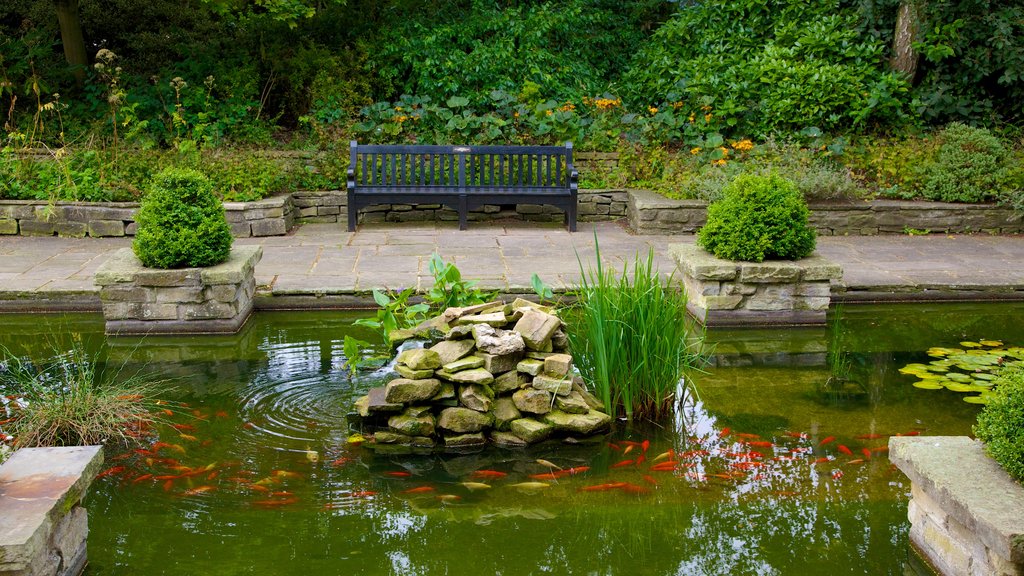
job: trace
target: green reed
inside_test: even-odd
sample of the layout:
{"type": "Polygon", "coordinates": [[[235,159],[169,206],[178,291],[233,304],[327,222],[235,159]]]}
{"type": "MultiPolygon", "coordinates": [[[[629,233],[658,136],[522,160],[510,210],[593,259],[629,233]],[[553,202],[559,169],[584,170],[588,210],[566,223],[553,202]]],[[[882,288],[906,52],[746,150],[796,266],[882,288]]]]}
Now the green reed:
{"type": "Polygon", "coordinates": [[[653,264],[653,250],[642,260],[638,254],[630,271],[628,261],[619,274],[602,264],[600,250],[597,246],[596,265],[585,269],[581,260],[582,285],[576,292],[577,304],[569,315],[569,340],[576,364],[584,380],[592,387],[611,414],[624,414],[630,421],[635,417],[652,420],[671,410],[679,384],[685,373],[703,362],[703,333],[691,329],[687,319],[685,291],[675,282],[674,273],[663,279],[653,264]]]}
{"type": "Polygon", "coordinates": [[[80,342],[74,342],[68,351],[54,349],[52,357],[39,362],[13,354],[0,346],[0,393],[6,401],[0,407],[0,421],[5,421],[3,432],[14,437],[15,447],[84,445],[110,443],[136,444],[155,421],[157,383],[138,375],[124,375],[119,369],[109,373],[101,368],[96,355],[88,353],[80,342]]]}

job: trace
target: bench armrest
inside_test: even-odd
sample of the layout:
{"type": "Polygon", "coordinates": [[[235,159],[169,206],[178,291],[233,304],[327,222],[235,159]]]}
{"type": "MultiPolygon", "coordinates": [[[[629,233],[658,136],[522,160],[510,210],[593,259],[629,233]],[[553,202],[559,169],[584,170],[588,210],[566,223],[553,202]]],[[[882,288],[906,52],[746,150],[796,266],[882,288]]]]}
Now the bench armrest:
{"type": "Polygon", "coordinates": [[[355,168],[348,168],[346,171],[347,180],[346,182],[348,190],[355,188],[355,168]]]}
{"type": "Polygon", "coordinates": [[[570,165],[569,168],[569,181],[572,185],[578,183],[579,175],[578,171],[570,165]]]}

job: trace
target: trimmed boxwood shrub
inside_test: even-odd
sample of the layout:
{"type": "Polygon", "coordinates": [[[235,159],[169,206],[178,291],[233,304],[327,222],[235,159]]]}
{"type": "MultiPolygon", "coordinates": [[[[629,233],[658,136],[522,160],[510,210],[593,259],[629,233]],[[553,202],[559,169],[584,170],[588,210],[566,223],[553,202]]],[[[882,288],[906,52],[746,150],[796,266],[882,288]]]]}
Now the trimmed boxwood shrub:
{"type": "Polygon", "coordinates": [[[1010,155],[1000,139],[988,130],[954,122],[948,125],[938,136],[942,142],[934,163],[926,168],[923,195],[928,199],[950,202],[978,203],[1002,196],[1010,184],[1008,167],[1010,155]]]}
{"type": "Polygon", "coordinates": [[[169,168],[158,174],[154,179],[151,189],[142,202],[136,218],[138,229],[132,246],[136,255],[146,267],[167,269],[171,268],[212,266],[228,259],[233,239],[220,200],[214,195],[210,181],[200,172],[188,169],[169,168]]]}
{"type": "Polygon", "coordinates": [[[987,452],[1018,482],[1024,482],[1024,368],[1004,368],[994,382],[995,389],[988,403],[979,415],[977,423],[974,427],[974,432],[978,439],[985,443],[987,452]]]}
{"type": "Polygon", "coordinates": [[[768,259],[800,259],[810,254],[816,246],[816,233],[808,224],[808,206],[794,183],[773,173],[769,175],[740,174],[724,188],[722,199],[708,206],[707,224],[698,231],[698,244],[719,258],[758,262],[768,259]]]}

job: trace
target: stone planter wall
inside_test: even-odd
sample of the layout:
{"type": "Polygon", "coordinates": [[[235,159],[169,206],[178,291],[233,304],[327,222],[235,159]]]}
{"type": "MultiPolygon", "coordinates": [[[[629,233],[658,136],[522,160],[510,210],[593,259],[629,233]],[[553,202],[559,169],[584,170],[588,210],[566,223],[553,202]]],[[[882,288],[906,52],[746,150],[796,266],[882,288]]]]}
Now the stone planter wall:
{"type": "Polygon", "coordinates": [[[688,298],[687,308],[696,319],[707,326],[752,325],[824,325],[831,297],[830,282],[842,278],[842,268],[817,254],[797,261],[734,262],[717,258],[696,245],[682,244],[671,244],[668,251],[680,270],[688,298]]]}
{"type": "Polygon", "coordinates": [[[88,528],[87,513],[81,502],[89,486],[101,468],[103,460],[102,446],[55,448],[28,448],[19,450],[0,467],[0,574],[7,576],[78,576],[86,566],[88,528]]]}
{"type": "MultiPolygon", "coordinates": [[[[97,203],[83,202],[58,202],[51,206],[46,201],[20,200],[0,200],[0,235],[91,237],[114,237],[133,236],[136,230],[135,217],[139,204],[130,202],[97,203]]],[[[225,214],[235,237],[285,235],[295,224],[295,213],[292,196],[286,194],[252,202],[224,202],[225,214]]]]}
{"type": "Polygon", "coordinates": [[[234,333],[244,324],[252,310],[255,289],[254,268],[262,256],[262,246],[236,246],[227,261],[212,267],[163,270],[144,267],[129,248],[119,250],[96,271],[95,281],[99,288],[107,334],[187,333],[234,333]]]}
{"type": "MultiPolygon", "coordinates": [[[[1008,208],[984,204],[955,204],[932,202],[878,200],[870,202],[811,203],[810,223],[820,235],[857,235],[902,234],[910,230],[950,233],[963,233],[978,232],[1007,234],[1024,232],[1024,215],[1008,208]]],[[[695,233],[706,221],[706,203],[696,200],[672,200],[651,191],[631,190],[629,194],[628,215],[631,227],[639,234],[666,234],[695,233]]]]}
{"type": "Polygon", "coordinates": [[[908,515],[911,524],[910,535],[911,543],[940,574],[947,576],[1016,576],[1024,573],[1024,487],[1014,482],[996,462],[986,455],[981,443],[966,437],[892,437],[889,442],[891,461],[908,476],[912,484],[908,515]]]}

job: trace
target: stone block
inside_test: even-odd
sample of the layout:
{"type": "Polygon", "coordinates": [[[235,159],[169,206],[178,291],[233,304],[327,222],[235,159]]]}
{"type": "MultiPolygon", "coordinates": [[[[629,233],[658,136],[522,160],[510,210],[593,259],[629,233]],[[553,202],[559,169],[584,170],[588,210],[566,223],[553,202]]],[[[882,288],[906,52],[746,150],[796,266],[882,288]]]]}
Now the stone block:
{"type": "Polygon", "coordinates": [[[549,424],[530,418],[521,418],[510,422],[510,429],[511,433],[528,443],[535,443],[546,439],[554,431],[554,427],[549,424]]]}
{"type": "Polygon", "coordinates": [[[707,310],[735,310],[743,302],[744,296],[740,295],[720,295],[718,296],[709,296],[696,298],[698,305],[707,310]]]}
{"type": "Polygon", "coordinates": [[[528,358],[519,362],[516,367],[516,371],[532,376],[538,376],[544,369],[544,361],[537,359],[528,358]]]}
{"type": "Polygon", "coordinates": [[[442,365],[449,363],[464,357],[475,349],[475,341],[466,339],[467,340],[445,340],[440,342],[429,348],[438,354],[442,365]]]}
{"type": "Polygon", "coordinates": [[[130,283],[128,284],[113,284],[101,287],[100,292],[100,297],[102,301],[119,302],[147,302],[155,300],[154,290],[141,287],[130,283]]]}
{"type": "Polygon", "coordinates": [[[740,269],[739,282],[750,283],[788,283],[793,282],[799,279],[801,275],[801,268],[789,262],[776,262],[753,263],[743,263],[740,269]]]}
{"type": "Polygon", "coordinates": [[[32,220],[24,219],[19,221],[20,230],[20,234],[24,236],[51,236],[57,233],[55,223],[38,220],[32,220]]]}
{"type": "Polygon", "coordinates": [[[252,236],[257,237],[276,236],[285,235],[288,231],[287,227],[284,220],[279,218],[267,219],[251,221],[251,232],[252,236]]]}
{"type": "Polygon", "coordinates": [[[119,220],[92,220],[88,222],[88,235],[92,237],[118,237],[125,236],[125,226],[123,221],[119,220]]]}
{"type": "Polygon", "coordinates": [[[155,301],[159,303],[187,303],[191,304],[204,302],[206,300],[205,295],[205,289],[201,286],[188,286],[186,287],[163,287],[153,290],[155,297],[155,301]]]}
{"type": "Polygon", "coordinates": [[[229,303],[238,300],[240,296],[240,287],[233,284],[218,284],[220,285],[207,286],[205,290],[205,295],[204,299],[206,299],[229,303]]]}
{"type": "Polygon", "coordinates": [[[565,354],[553,354],[544,359],[544,372],[548,375],[560,377],[565,377],[571,373],[573,365],[573,359],[571,355],[565,354]]]}
{"type": "Polygon", "coordinates": [[[522,412],[537,414],[544,414],[550,411],[553,403],[553,395],[549,392],[531,388],[519,390],[512,394],[512,398],[516,408],[522,412]]]}
{"type": "Polygon", "coordinates": [[[610,426],[612,419],[609,415],[593,410],[585,414],[572,414],[558,410],[552,410],[542,416],[542,421],[552,426],[557,430],[573,434],[589,435],[604,429],[610,426]]]}
{"type": "Polygon", "coordinates": [[[418,348],[405,350],[397,356],[396,362],[404,365],[414,370],[423,370],[440,368],[442,364],[441,356],[434,350],[418,348]]]}
{"type": "Polygon", "coordinates": [[[396,379],[389,382],[385,387],[385,401],[389,403],[398,404],[412,403],[429,400],[437,394],[441,388],[441,381],[432,378],[418,380],[396,379]]]}
{"type": "Polygon", "coordinates": [[[526,310],[512,330],[521,335],[526,347],[532,350],[541,350],[546,347],[544,343],[550,343],[550,339],[557,329],[561,327],[561,320],[556,316],[535,310],[526,310]]]}
{"type": "Polygon", "coordinates": [[[511,422],[522,417],[521,413],[516,407],[511,397],[502,397],[495,400],[494,399],[492,413],[494,417],[494,427],[499,430],[505,431],[509,430],[511,422]]]}
{"type": "Polygon", "coordinates": [[[531,382],[529,377],[516,371],[512,371],[496,376],[491,386],[495,393],[500,394],[516,391],[531,382]]]}
{"type": "Polygon", "coordinates": [[[491,427],[492,420],[490,415],[466,408],[460,407],[451,407],[441,411],[437,421],[437,426],[446,430],[458,433],[473,433],[491,427]]]}
{"type": "Polygon", "coordinates": [[[796,308],[794,295],[795,289],[795,285],[791,284],[765,284],[760,287],[756,293],[748,297],[744,303],[744,308],[748,310],[761,311],[773,311],[792,310],[796,308]]]}
{"type": "Polygon", "coordinates": [[[137,232],[138,226],[136,222],[129,222],[125,227],[125,236],[134,236],[137,232]]]}
{"type": "Polygon", "coordinates": [[[17,235],[19,231],[18,221],[12,218],[2,218],[0,221],[0,235],[17,235]]]}
{"type": "Polygon", "coordinates": [[[515,370],[522,356],[521,352],[499,355],[491,354],[484,352],[478,352],[477,356],[483,360],[483,368],[492,374],[498,374],[510,371],[515,370]]]}
{"type": "Polygon", "coordinates": [[[214,301],[208,301],[197,304],[181,304],[181,318],[185,320],[199,320],[230,319],[235,317],[238,313],[239,309],[236,304],[214,301]]]}
{"type": "Polygon", "coordinates": [[[542,374],[535,377],[532,381],[531,386],[537,390],[543,390],[561,396],[566,396],[570,394],[572,389],[572,383],[571,379],[550,377],[542,374]]]}

